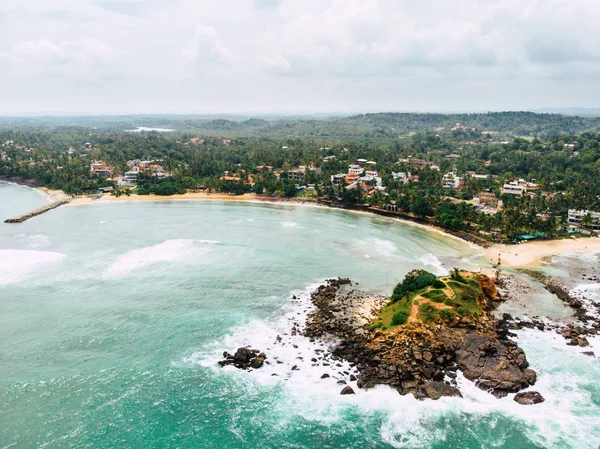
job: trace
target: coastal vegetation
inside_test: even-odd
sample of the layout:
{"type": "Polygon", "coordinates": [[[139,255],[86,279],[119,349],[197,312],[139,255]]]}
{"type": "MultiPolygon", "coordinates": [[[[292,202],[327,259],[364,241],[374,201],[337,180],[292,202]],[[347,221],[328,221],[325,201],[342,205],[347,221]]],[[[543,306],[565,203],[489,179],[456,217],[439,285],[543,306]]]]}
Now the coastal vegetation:
{"type": "Polygon", "coordinates": [[[463,272],[455,268],[450,275],[437,277],[433,274],[424,270],[414,270],[408,273],[403,280],[394,289],[389,302],[382,310],[375,322],[371,325],[371,329],[381,328],[385,330],[411,323],[429,323],[441,320],[449,322],[463,317],[467,320],[479,317],[482,313],[482,307],[481,303],[484,297],[479,281],[478,274],[463,272]]]}
{"type": "MultiPolygon", "coordinates": [[[[461,236],[472,236],[480,241],[513,241],[517,236],[530,235],[542,238],[567,236],[568,210],[600,211],[600,119],[523,112],[482,114],[371,114],[323,119],[223,120],[177,116],[162,117],[150,116],[76,118],[2,119],[0,123],[0,177],[61,190],[72,195],[93,194],[105,187],[123,188],[123,174],[136,170],[130,189],[132,194],[166,196],[198,191],[221,192],[236,195],[251,193],[276,197],[318,201],[337,207],[360,208],[434,225],[461,236]],[[371,175],[358,182],[345,178],[350,167],[357,164],[371,175]],[[173,132],[126,132],[139,126],[171,128],[173,132]],[[517,181],[525,187],[520,195],[506,193],[504,185],[517,181]],[[461,181],[453,184],[448,177],[461,181]]],[[[592,230],[595,225],[593,214],[582,216],[580,231],[592,230]]]]}

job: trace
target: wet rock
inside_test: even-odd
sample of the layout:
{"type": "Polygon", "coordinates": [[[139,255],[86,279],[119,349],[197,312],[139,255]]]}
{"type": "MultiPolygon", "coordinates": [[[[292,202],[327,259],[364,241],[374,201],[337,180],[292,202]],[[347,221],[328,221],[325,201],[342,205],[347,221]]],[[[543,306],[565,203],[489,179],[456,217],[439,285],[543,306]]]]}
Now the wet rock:
{"type": "Polygon", "coordinates": [[[341,390],[340,395],[354,395],[355,393],[353,389],[349,386],[346,386],[341,390]]]}
{"type": "Polygon", "coordinates": [[[255,349],[251,349],[242,347],[237,349],[237,351],[233,355],[225,351],[223,354],[224,360],[217,362],[222,367],[232,365],[240,369],[246,370],[250,368],[257,369],[263,366],[267,357],[266,354],[255,349]]]}
{"type": "Polygon", "coordinates": [[[515,395],[514,400],[522,405],[532,405],[544,402],[545,400],[541,394],[537,392],[531,391],[526,392],[522,392],[515,395]]]}
{"type": "Polygon", "coordinates": [[[329,378],[330,376],[330,375],[326,373],[322,375],[321,378],[322,379],[329,378]]]}

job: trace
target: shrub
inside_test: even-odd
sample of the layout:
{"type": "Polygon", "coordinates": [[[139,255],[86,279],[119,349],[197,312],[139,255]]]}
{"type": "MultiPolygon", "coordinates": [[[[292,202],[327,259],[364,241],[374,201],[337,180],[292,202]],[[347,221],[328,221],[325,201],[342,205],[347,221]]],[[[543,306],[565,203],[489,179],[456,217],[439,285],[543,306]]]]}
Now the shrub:
{"type": "Polygon", "coordinates": [[[409,315],[404,311],[399,311],[394,314],[392,318],[392,325],[401,325],[406,324],[409,315]]]}
{"type": "Polygon", "coordinates": [[[432,283],[433,288],[437,289],[441,289],[446,288],[446,284],[442,281],[438,279],[437,279],[432,283]]]}
{"type": "Polygon", "coordinates": [[[369,330],[375,330],[375,329],[384,327],[382,322],[380,321],[377,322],[373,324],[369,327],[369,330]]]}
{"type": "Polygon", "coordinates": [[[437,277],[433,274],[424,270],[413,270],[407,274],[402,282],[395,286],[392,296],[392,301],[398,301],[408,294],[422,289],[431,285],[436,281],[437,277]]]}
{"type": "Polygon", "coordinates": [[[423,296],[427,298],[432,300],[433,302],[440,303],[444,302],[447,298],[446,294],[441,290],[431,290],[431,291],[424,293],[423,292],[423,296]]]}
{"type": "Polygon", "coordinates": [[[449,309],[443,309],[439,311],[439,314],[440,318],[448,320],[450,320],[454,318],[454,316],[453,312],[449,309]]]}
{"type": "Polygon", "coordinates": [[[461,307],[456,308],[456,311],[461,315],[465,315],[467,311],[466,310],[465,308],[461,306],[461,307]]]}
{"type": "Polygon", "coordinates": [[[429,303],[428,303],[421,305],[419,309],[419,313],[421,318],[424,322],[428,322],[435,321],[438,315],[437,313],[437,309],[429,303]]]}
{"type": "Polygon", "coordinates": [[[418,305],[419,303],[419,301],[418,300],[414,300],[413,303],[413,304],[418,305]]]}
{"type": "Polygon", "coordinates": [[[456,305],[456,303],[453,299],[449,298],[447,298],[444,302],[445,305],[450,306],[452,307],[456,305]]]}
{"type": "Polygon", "coordinates": [[[463,284],[467,284],[468,282],[460,273],[458,269],[459,268],[454,268],[454,269],[451,275],[451,279],[452,279],[463,284]]]}

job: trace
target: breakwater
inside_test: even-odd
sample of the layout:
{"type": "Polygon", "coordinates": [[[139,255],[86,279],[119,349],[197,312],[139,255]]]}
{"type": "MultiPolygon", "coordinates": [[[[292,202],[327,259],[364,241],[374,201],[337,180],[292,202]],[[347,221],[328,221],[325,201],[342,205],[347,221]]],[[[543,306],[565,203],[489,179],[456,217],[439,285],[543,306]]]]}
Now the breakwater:
{"type": "Polygon", "coordinates": [[[70,198],[66,198],[61,200],[53,202],[49,204],[24,214],[11,218],[5,220],[5,223],[20,223],[39,215],[61,206],[70,202],[71,200],[70,198]]]}

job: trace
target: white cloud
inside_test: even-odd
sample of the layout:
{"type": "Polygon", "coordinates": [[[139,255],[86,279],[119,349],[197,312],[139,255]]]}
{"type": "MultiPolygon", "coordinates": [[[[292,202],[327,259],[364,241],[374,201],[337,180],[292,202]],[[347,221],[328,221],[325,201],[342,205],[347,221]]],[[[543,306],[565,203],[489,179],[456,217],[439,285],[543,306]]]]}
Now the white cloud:
{"type": "Polygon", "coordinates": [[[89,75],[96,69],[110,63],[114,52],[97,39],[83,38],[78,40],[55,43],[47,39],[42,39],[22,42],[16,45],[8,52],[1,56],[7,62],[11,70],[18,74],[27,76],[36,75],[68,76],[89,75]]]}
{"type": "Polygon", "coordinates": [[[226,47],[220,38],[215,28],[201,25],[196,26],[194,37],[193,36],[190,45],[182,50],[182,58],[191,66],[193,71],[197,72],[205,73],[211,70],[216,65],[230,65],[234,62],[236,58],[233,52],[226,47]]]}
{"type": "MultiPolygon", "coordinates": [[[[28,88],[19,80],[25,73],[43,85],[51,85],[51,79],[82,74],[93,86],[85,95],[103,101],[108,90],[117,97],[112,101],[124,110],[132,104],[132,95],[144,96],[140,86],[153,93],[167,88],[174,103],[192,108],[197,104],[193,96],[205,99],[214,94],[219,107],[228,93],[235,91],[236,102],[227,105],[231,110],[252,109],[258,104],[265,110],[276,109],[284,96],[301,102],[296,109],[414,109],[431,108],[456,110],[463,107],[456,98],[465,98],[464,103],[482,108],[531,107],[554,105],[572,97],[571,104],[596,106],[588,93],[599,86],[600,58],[600,4],[595,0],[545,0],[454,0],[301,0],[93,0],[5,0],[0,3],[0,82],[10,82],[20,105],[28,100],[28,88]],[[118,93],[129,99],[119,104],[118,93]],[[436,90],[436,98],[429,98],[432,87],[436,90]],[[198,76],[206,82],[193,83],[198,76]]],[[[157,101],[152,110],[160,111],[163,104],[157,101]]],[[[202,104],[211,111],[214,105],[202,104]]]]}

